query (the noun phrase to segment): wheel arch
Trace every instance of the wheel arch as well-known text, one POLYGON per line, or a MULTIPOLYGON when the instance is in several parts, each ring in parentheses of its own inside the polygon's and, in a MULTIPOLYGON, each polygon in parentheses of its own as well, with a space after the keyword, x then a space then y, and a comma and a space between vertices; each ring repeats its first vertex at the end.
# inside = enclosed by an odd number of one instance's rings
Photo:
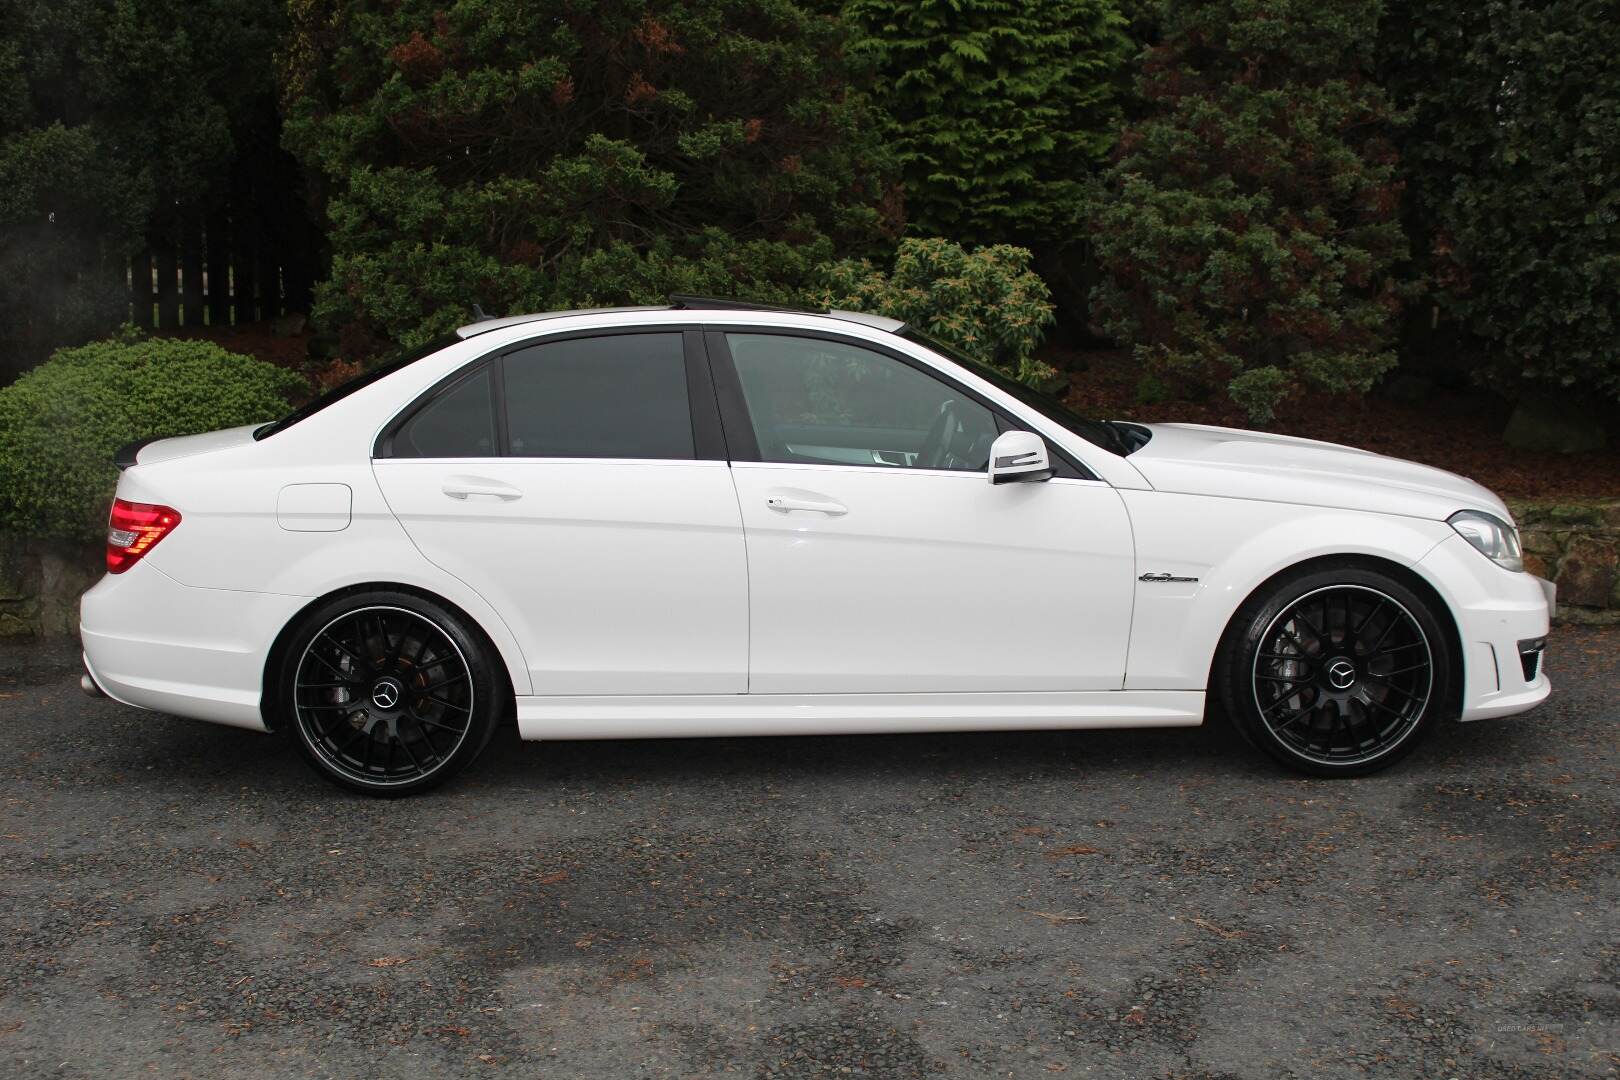
POLYGON ((1382 573, 1410 589, 1427 603, 1446 636, 1453 668, 1441 717, 1449 720, 1460 714, 1464 695, 1464 657, 1460 630, 1455 613, 1440 591, 1415 569, 1388 558, 1363 553, 1347 552, 1339 554, 1324 554, 1301 560, 1275 572, 1254 586, 1232 609, 1222 631, 1206 682, 1212 700, 1215 674, 1230 645, 1240 615, 1253 600, 1272 589, 1285 578, 1326 568, 1350 566, 1382 573))
POLYGON ((342 586, 311 599, 290 617, 278 632, 267 654, 261 677, 261 714, 267 730, 278 731, 275 719, 281 704, 278 681, 275 677, 285 660, 295 631, 314 608, 340 597, 373 591, 389 591, 403 593, 441 606, 460 618, 471 632, 477 635, 489 656, 499 661, 496 666, 514 715, 516 698, 514 682, 507 659, 487 629, 461 605, 433 591, 420 586, 391 581, 369 581, 342 586))

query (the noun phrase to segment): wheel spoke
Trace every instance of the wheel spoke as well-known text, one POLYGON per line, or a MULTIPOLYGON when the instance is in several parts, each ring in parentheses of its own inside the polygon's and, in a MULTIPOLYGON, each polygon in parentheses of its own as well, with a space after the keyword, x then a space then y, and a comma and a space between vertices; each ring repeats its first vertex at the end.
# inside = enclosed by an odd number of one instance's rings
POLYGON ((323 632, 321 637, 336 648, 354 662, 369 672, 376 669, 358 653, 329 633, 323 632))
POLYGON ((1265 716, 1269 714, 1279 706, 1284 705, 1288 703, 1300 695, 1296 693, 1292 694, 1286 694, 1262 709, 1261 715, 1265 716))
POLYGON ((1384 689, 1401 695, 1411 701, 1422 701, 1422 697, 1392 684, 1386 684, 1384 689))
POLYGON ((364 737, 369 738, 369 734, 364 727, 352 727, 349 737, 335 748, 340 753, 346 752, 359 738, 364 737))
POLYGON ((423 722, 420 718, 416 718, 423 740, 427 747, 429 752, 434 759, 439 759, 441 755, 436 745, 433 741, 430 732, 430 724, 423 722))
POLYGON ((1387 603, 1387 598, 1380 597, 1363 618, 1349 638, 1359 644, 1363 633, 1376 615, 1383 610, 1387 603))
POLYGON ((1427 649, 1426 642, 1420 641, 1415 641, 1396 646, 1380 651, 1372 653, 1374 658, 1391 655, 1400 652, 1414 648, 1422 648, 1427 649))
POLYGON ((352 674, 343 670, 343 669, 312 649, 308 654, 308 657, 316 660, 340 678, 347 679, 352 678, 352 674))
POLYGON ((397 740, 400 747, 409 759, 414 770, 419 774, 425 771, 413 752, 410 750, 409 743, 402 735, 397 740))
MULTIPOLYGON (((1295 608, 1294 613, 1295 618, 1302 622, 1315 636, 1319 644, 1326 646, 1331 639, 1323 630, 1310 620, 1304 605, 1300 604, 1295 608)), ((1325 601, 1322 613, 1326 614, 1325 601)))

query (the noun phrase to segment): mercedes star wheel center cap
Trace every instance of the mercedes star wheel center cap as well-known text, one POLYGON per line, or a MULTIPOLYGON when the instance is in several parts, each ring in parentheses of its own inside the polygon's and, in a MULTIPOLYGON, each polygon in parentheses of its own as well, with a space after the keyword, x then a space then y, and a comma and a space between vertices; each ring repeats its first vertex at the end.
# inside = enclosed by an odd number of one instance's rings
POLYGON ((380 710, 391 710, 397 706, 402 696, 403 688, 397 681, 390 679, 383 679, 376 684, 372 693, 372 703, 380 710))
POLYGON ((1326 670, 1328 679, 1333 688, 1339 690, 1349 689, 1356 681, 1356 667, 1349 659, 1339 658, 1330 663, 1326 670))

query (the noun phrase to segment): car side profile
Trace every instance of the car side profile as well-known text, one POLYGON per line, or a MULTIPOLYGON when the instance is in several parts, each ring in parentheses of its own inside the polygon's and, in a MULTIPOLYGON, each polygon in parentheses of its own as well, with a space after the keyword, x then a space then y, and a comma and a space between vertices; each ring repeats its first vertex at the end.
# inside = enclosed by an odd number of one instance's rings
POLYGON ((506 717, 530 740, 1198 725, 1214 710, 1278 762, 1321 776, 1359 775, 1393 764, 1445 717, 1492 718, 1527 711, 1550 693, 1541 665, 1553 586, 1524 572, 1509 510, 1485 487, 1444 471, 1322 442, 1213 427, 1090 421, 892 319, 677 298, 670 306, 555 313, 483 321, 312 401, 279 422, 126 446, 109 526, 108 573, 81 601, 86 689, 137 707, 289 736, 320 773, 349 789, 395 796, 436 786, 470 764, 506 717))

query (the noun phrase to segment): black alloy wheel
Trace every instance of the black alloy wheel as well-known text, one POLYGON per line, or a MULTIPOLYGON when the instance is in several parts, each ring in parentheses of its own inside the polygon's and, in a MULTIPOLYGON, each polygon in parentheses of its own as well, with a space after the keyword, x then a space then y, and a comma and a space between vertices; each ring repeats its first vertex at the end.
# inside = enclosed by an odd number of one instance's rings
POLYGON ((1404 584, 1375 571, 1348 568, 1285 583, 1247 604, 1235 620, 1216 670, 1217 698, 1249 740, 1291 767, 1321 775, 1359 775, 1388 766, 1412 749, 1447 702, 1454 664, 1449 643, 1428 603, 1404 584))
POLYGON ((286 703, 296 740, 307 758, 328 778, 350 789, 381 795, 407 794, 438 785, 463 767, 487 744, 498 711, 499 683, 479 641, 452 614, 413 596, 397 595, 356 597, 337 609, 312 612, 292 651, 286 703))

